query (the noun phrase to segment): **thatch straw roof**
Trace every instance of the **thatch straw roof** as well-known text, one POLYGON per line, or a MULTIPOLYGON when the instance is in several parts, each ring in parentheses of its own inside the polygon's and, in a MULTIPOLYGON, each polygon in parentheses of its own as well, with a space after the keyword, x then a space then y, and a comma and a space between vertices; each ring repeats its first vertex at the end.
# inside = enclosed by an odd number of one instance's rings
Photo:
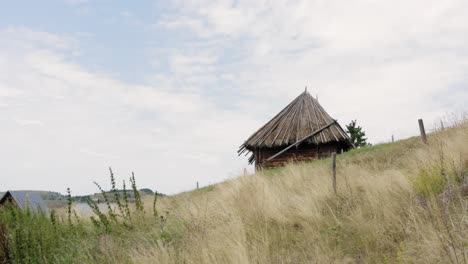
POLYGON ((306 90, 280 112, 270 121, 251 136, 247 140, 239 149, 239 155, 246 151, 251 151, 257 148, 271 148, 291 145, 306 137, 316 131, 330 124, 331 125, 317 134, 303 141, 302 144, 307 143, 317 145, 340 141, 344 142, 352 147, 349 137, 337 122, 327 113, 313 96, 306 90))

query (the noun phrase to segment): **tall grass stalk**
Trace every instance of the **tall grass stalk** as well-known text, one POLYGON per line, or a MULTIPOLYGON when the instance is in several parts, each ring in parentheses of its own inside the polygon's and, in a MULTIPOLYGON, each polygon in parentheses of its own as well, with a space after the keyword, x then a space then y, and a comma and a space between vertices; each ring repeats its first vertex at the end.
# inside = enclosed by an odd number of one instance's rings
POLYGON ((107 206, 107 213, 109 216, 109 218, 115 222, 117 221, 117 219, 116 214, 115 214, 110 201, 105 190, 96 182, 94 182, 94 183, 100 191, 103 197, 104 201, 107 206))
POLYGON ((123 206, 120 199, 120 195, 116 187, 116 184, 114 174, 111 168, 109 166, 111 185, 111 192, 112 192, 114 196, 114 200, 121 214, 121 216, 125 218, 126 214, 124 210, 123 206))
POLYGON ((131 221, 131 213, 129 205, 128 194, 126 188, 126 184, 124 179, 123 182, 123 197, 125 213, 126 217, 131 221))
POLYGON ((158 193, 157 191, 154 192, 153 205, 153 215, 157 220, 158 216, 157 205, 158 193))
POLYGON ((72 225, 71 214, 72 216, 72 199, 71 192, 70 188, 67 188, 67 216, 68 224, 71 225, 72 225))
POLYGON ((135 206, 138 212, 144 213, 144 208, 142 200, 136 184, 136 182, 134 172, 132 172, 132 176, 130 178, 131 186, 132 188, 135 201, 135 206))

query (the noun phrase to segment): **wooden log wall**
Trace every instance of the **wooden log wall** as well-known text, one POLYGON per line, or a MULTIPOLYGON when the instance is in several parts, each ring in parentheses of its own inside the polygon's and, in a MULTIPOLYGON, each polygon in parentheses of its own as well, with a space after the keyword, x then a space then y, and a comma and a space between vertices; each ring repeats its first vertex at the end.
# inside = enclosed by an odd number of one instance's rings
POLYGON ((279 156, 267 162, 265 161, 269 158, 285 148, 264 148, 255 150, 256 169, 265 168, 271 168, 284 166, 289 163, 294 162, 304 162, 323 158, 330 157, 331 153, 336 152, 341 152, 342 146, 337 142, 316 146, 318 145, 306 144, 302 145, 297 148, 292 148, 279 156))

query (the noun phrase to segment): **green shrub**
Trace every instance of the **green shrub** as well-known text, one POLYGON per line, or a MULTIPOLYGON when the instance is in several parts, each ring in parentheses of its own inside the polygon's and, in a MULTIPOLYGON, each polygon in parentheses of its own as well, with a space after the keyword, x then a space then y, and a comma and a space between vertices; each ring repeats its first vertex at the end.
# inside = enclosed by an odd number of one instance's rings
POLYGON ((84 250, 78 248, 79 242, 84 234, 84 231, 81 226, 72 226, 64 222, 57 221, 55 212, 50 217, 44 213, 33 213, 26 210, 22 210, 12 207, 0 209, 0 243, 3 251, 0 254, 0 263, 73 263, 77 260, 85 257, 84 250))
POLYGON ((155 234, 146 238, 155 243, 159 241, 167 243, 171 242, 173 238, 170 226, 166 227, 167 223, 167 216, 159 215, 157 208, 157 192, 153 202, 153 214, 156 221, 148 221, 144 214, 144 203, 138 192, 134 174, 131 178, 132 193, 135 198, 134 210, 131 210, 124 182, 123 193, 123 204, 120 198, 120 191, 116 189, 115 180, 111 170, 111 192, 104 191, 99 184, 95 183, 101 193, 108 208, 107 212, 102 212, 94 201, 88 199, 88 204, 94 213, 89 222, 81 220, 72 208, 71 190, 67 188, 67 204, 64 216, 58 215, 53 209, 48 216, 45 212, 36 213, 29 210, 22 210, 12 205, 0 208, 0 264, 9 263, 114 263, 116 259, 125 263, 130 261, 127 256, 128 252, 120 250, 120 248, 131 248, 131 240, 141 236, 135 234, 155 234), (112 207, 108 194, 113 194, 118 208, 112 207), (133 218, 130 216, 133 211, 133 218))
POLYGON ((433 165, 429 165, 424 167, 420 167, 419 172, 417 176, 413 182, 413 186, 418 194, 425 196, 423 197, 428 197, 432 195, 436 195, 441 193, 445 190, 446 180, 443 174, 440 166, 433 165))

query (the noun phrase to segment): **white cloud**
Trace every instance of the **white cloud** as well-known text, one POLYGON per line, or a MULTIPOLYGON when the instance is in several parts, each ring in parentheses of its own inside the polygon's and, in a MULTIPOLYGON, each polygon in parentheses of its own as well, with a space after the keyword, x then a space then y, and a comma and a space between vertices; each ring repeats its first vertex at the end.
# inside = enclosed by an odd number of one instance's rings
MULTIPOLYGON (((94 192, 93 181, 108 183, 106 168, 112 166, 119 177, 127 178, 134 169, 141 186, 152 188, 169 193, 193 188, 198 180, 202 185, 215 182, 229 176, 228 172, 241 171, 243 160, 228 163, 236 158, 236 150, 242 139, 238 134, 243 123, 237 113, 216 108, 209 98, 204 98, 199 94, 163 86, 172 83, 168 79, 162 86, 129 84, 89 70, 68 60, 60 48, 51 45, 47 48, 35 48, 32 41, 28 47, 7 45, 0 50, 0 71, 0 94, 2 130, 0 157, 3 161, 1 167, 4 173, 15 176, 7 179, 2 188, 65 190, 68 185, 76 192, 94 192)), ((20 42, 24 40, 23 31, 16 31, 17 36, 10 32, 0 32, 0 36, 8 34, 11 42, 20 42)), ((182 66, 195 64, 182 58, 177 63, 182 66)), ((197 61, 208 64, 212 61, 199 57, 197 61)))
POLYGON ((35 48, 33 49, 42 48, 51 48, 61 50, 69 50, 77 48, 76 44, 74 39, 68 36, 61 36, 42 31, 37 31, 24 27, 9 27, 1 32, 3 39, 0 43, 0 47, 5 48, 3 45, 9 45, 10 47, 23 48, 35 48))
POLYGON ((120 158, 120 157, 110 154, 104 153, 100 153, 86 148, 82 148, 78 150, 80 151, 78 152, 89 155, 93 157, 106 159, 115 160, 120 158))
POLYGON ((21 126, 25 126, 36 125, 42 126, 45 124, 42 121, 38 120, 34 120, 18 119, 14 119, 15 122, 21 126))
POLYGON ((227 65, 233 77, 229 87, 235 87, 242 101, 237 105, 250 109, 257 119, 268 119, 307 85, 312 93, 318 93, 321 102, 328 111, 342 123, 355 119, 362 124, 373 142, 388 140, 392 133, 403 137, 416 134, 416 118, 433 119, 464 107, 468 97, 466 74, 468 70, 468 2, 460 0, 441 1, 396 1, 388 2, 363 0, 347 1, 310 1, 306 0, 288 1, 183 1, 173 1, 179 13, 165 18, 165 24, 191 30, 199 43, 216 43, 208 46, 215 56, 222 57, 227 53, 238 55, 224 65, 216 65, 214 75, 222 76, 227 65), (457 93, 460 97, 453 99, 452 93, 457 93), (456 105, 443 103, 454 100, 456 105))

